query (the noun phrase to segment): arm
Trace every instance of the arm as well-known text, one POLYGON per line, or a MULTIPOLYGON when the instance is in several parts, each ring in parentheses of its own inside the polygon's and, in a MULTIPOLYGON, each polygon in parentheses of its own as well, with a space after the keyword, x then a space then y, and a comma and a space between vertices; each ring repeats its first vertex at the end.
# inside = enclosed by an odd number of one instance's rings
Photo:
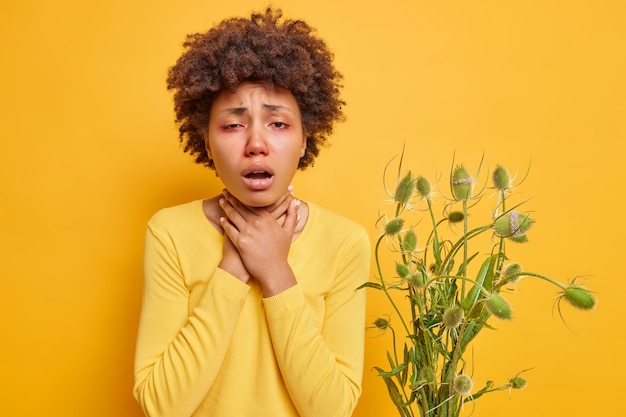
POLYGON ((370 263, 370 247, 367 235, 362 228, 341 246, 336 255, 340 259, 334 272, 334 283, 330 292, 325 298, 324 319, 321 330, 314 322, 313 313, 296 281, 292 269, 286 260, 296 221, 295 205, 289 206, 285 223, 281 226, 270 220, 264 210, 244 206, 232 196, 225 194, 225 199, 220 202, 227 217, 222 222, 225 231, 237 249, 246 268, 261 286, 264 296, 263 300, 275 354, 284 380, 293 402, 302 417, 346 417, 351 414, 360 395, 364 349, 364 335, 365 291, 357 292, 356 288, 368 279, 370 263))
POLYGON ((189 312, 189 291, 185 285, 177 253, 171 240, 167 235, 158 233, 150 226, 146 234, 145 253, 145 276, 143 304, 139 327, 135 365, 135 379, 134 394, 146 414, 150 416, 190 416, 205 397, 216 376, 228 348, 239 313, 249 290, 247 285, 220 269, 216 269, 205 288, 197 307, 189 312))
POLYGON ((361 383, 364 354, 364 339, 365 291, 356 291, 357 286, 368 279, 370 262, 370 247, 368 238, 364 231, 344 247, 336 274, 334 286, 325 299, 325 312, 323 328, 319 329, 313 322, 312 313, 298 284, 276 296, 264 299, 267 319, 276 355, 286 386, 301 416, 306 417, 349 417, 355 407, 361 392, 361 383))

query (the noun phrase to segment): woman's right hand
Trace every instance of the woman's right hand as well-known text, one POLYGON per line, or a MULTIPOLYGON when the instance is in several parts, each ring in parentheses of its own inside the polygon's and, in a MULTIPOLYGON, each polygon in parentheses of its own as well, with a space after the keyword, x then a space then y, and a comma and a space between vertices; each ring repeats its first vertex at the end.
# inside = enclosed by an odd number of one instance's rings
MULTIPOLYGON (((250 280, 251 275, 246 268, 240 255, 236 247, 226 233, 224 234, 223 256, 218 266, 220 268, 246 283, 250 280)), ((295 198, 293 194, 293 187, 289 186, 287 190, 275 203, 270 206, 266 207, 267 210, 280 226, 283 226, 287 214, 287 210, 291 202, 295 198)))

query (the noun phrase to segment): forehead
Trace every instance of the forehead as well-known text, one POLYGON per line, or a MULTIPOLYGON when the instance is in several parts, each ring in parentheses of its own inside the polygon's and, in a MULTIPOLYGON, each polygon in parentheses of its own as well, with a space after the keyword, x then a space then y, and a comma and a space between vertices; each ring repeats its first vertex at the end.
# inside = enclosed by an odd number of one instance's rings
POLYGON ((288 111, 299 112, 297 101, 291 92, 287 89, 278 86, 270 88, 263 82, 257 82, 247 81, 240 84, 235 91, 226 90, 221 92, 214 101, 212 107, 213 112, 234 107, 239 107, 245 109, 252 107, 267 107, 271 108, 278 107, 288 111))

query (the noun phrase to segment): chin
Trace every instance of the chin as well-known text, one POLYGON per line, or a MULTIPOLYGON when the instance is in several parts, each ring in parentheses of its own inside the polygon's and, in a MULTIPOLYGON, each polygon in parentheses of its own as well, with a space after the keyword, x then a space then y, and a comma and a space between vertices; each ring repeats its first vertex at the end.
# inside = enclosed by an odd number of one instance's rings
POLYGON ((236 196, 239 200, 241 202, 246 206, 260 208, 269 206, 275 203, 279 198, 266 193, 254 193, 256 194, 243 196, 241 198, 236 196))

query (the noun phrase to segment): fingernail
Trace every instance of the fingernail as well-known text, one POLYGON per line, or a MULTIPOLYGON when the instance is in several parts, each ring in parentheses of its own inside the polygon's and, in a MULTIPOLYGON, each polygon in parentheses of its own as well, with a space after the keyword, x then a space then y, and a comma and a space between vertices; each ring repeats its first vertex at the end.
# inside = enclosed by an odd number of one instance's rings
POLYGON ((294 187, 294 186, 290 184, 288 187, 288 191, 292 191, 294 187))
POLYGON ((225 222, 225 218, 224 217, 220 217, 219 219, 220 223, 224 223, 225 222))
POLYGON ((224 205, 226 200, 225 201, 225 197, 224 199, 223 197, 219 199, 219 203, 220 205, 224 205))
POLYGON ((295 207, 299 207, 301 204, 300 200, 296 199, 294 203, 295 205, 295 207))

